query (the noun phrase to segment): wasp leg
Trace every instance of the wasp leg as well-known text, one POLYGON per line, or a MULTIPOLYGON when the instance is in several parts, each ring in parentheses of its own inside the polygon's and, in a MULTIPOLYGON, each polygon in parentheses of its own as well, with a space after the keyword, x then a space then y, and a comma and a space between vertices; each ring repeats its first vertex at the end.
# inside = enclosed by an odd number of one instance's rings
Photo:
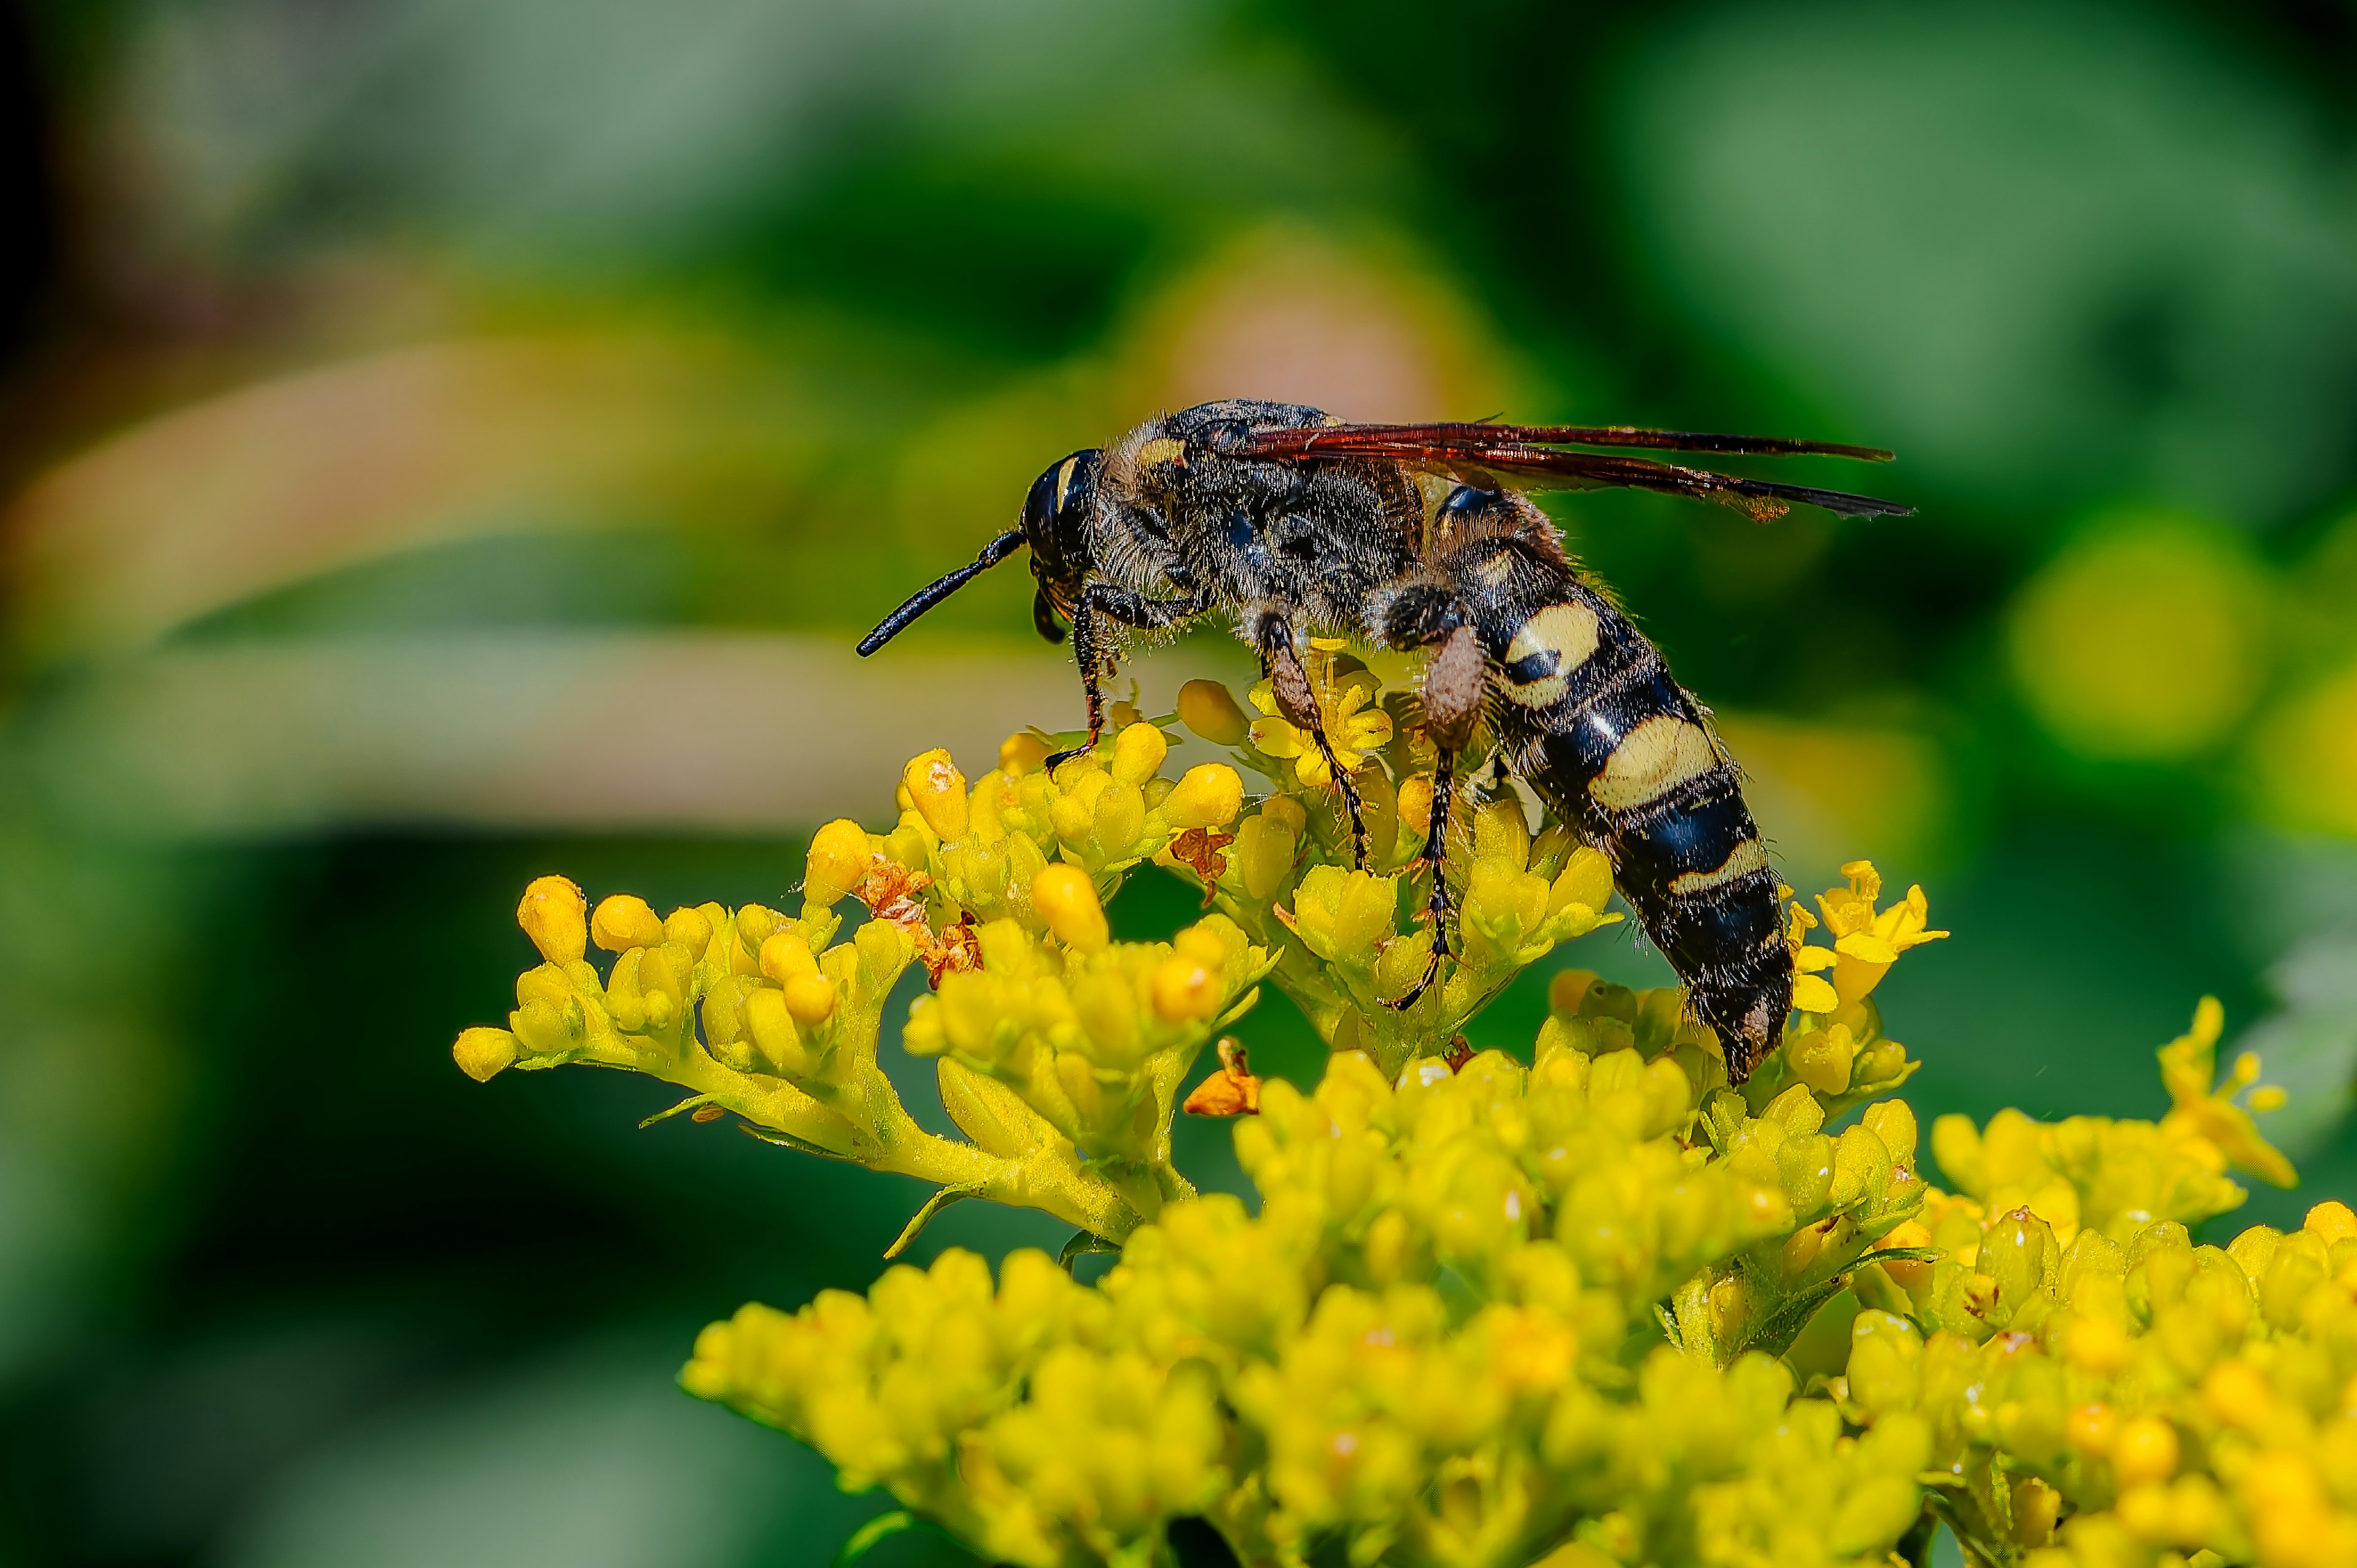
POLYGON ((1208 606, 1201 594, 1177 600, 1156 600, 1108 583, 1089 584, 1074 609, 1072 639, 1088 700, 1089 738, 1083 746, 1051 755, 1042 766, 1050 773, 1063 762, 1093 748, 1102 736, 1103 705, 1101 683, 1107 653, 1101 633, 1100 618, 1136 628, 1159 630, 1202 614, 1208 606))
POLYGON ((1368 863, 1368 840, 1361 798, 1353 779, 1342 769, 1328 736, 1308 675, 1294 649, 1290 626, 1279 617, 1270 616, 1261 620, 1257 641, 1280 713, 1288 722, 1308 732, 1343 800, 1351 832, 1355 869, 1364 869, 1368 863))
POLYGON ((1075 657, 1082 678, 1087 709, 1087 740, 1082 745, 1049 756, 1041 766, 1050 776, 1062 763, 1093 749, 1102 736, 1104 725, 1104 703, 1103 688, 1106 650, 1100 637, 1099 612, 1090 597, 1085 596, 1073 607, 1071 638, 1075 657))
POLYGON ((1430 824, 1422 859, 1431 879, 1427 910, 1432 946, 1426 971, 1407 994, 1384 1004, 1395 1011, 1405 1011, 1416 1004, 1437 978, 1442 961, 1454 956, 1449 942, 1450 897, 1446 875, 1446 847, 1453 805, 1455 751, 1444 748, 1438 752, 1434 773, 1430 824))
POLYGON ((1156 600, 1112 584, 1091 584, 1083 592, 1083 602, 1113 621, 1138 629, 1161 630, 1205 613, 1209 607, 1207 596, 1199 593, 1180 599, 1156 600))

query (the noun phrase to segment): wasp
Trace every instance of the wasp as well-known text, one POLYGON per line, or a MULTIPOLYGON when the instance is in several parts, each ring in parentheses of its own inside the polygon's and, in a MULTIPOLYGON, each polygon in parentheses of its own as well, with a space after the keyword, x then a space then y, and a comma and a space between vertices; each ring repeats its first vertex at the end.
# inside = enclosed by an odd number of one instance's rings
POLYGON ((1392 1006, 1413 1005, 1449 956, 1450 896, 1443 868, 1458 762, 1485 720, 1502 764, 1614 864, 1617 887, 1688 988, 1690 1013, 1719 1036, 1731 1080, 1740 1082, 1780 1036, 1793 986, 1777 878, 1741 792, 1739 770, 1701 707, 1606 590, 1568 554, 1554 524, 1522 489, 1635 488, 1725 504, 1763 522, 1801 503, 1848 517, 1905 514, 1913 509, 1870 497, 1734 476, 1634 455, 1638 451, 1890 460, 1887 450, 1827 443, 1620 427, 1352 424, 1303 405, 1227 399, 1143 423, 1112 446, 1070 453, 1031 485, 1018 524, 898 607, 857 645, 866 657, 974 576, 1028 546, 1035 579, 1034 620, 1043 638, 1062 641, 1067 621, 1086 697, 1088 746, 1102 735, 1113 655, 1125 632, 1168 632, 1211 614, 1227 617, 1261 661, 1281 714, 1313 738, 1341 789, 1361 865, 1367 848, 1357 792, 1333 758, 1300 653, 1308 635, 1340 636, 1426 655, 1418 694, 1426 730, 1437 753, 1426 845, 1432 960, 1418 985, 1392 1006))

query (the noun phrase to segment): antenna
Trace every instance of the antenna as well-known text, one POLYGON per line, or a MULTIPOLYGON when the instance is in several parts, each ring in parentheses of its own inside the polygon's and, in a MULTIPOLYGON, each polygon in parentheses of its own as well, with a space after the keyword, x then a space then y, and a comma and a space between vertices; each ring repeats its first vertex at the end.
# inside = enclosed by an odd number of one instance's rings
POLYGON ((911 596, 889 615, 858 643, 856 650, 861 657, 870 656, 908 626, 980 574, 1001 562, 1025 544, 1025 533, 1017 527, 992 539, 974 563, 947 574, 911 596))

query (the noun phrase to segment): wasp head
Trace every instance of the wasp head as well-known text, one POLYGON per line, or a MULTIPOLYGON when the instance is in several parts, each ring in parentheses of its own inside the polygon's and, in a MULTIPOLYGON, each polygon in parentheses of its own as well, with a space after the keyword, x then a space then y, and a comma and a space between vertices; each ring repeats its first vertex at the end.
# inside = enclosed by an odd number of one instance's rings
POLYGON ((1065 633, 1056 618, 1059 612, 1069 616, 1077 604, 1092 564, 1089 521, 1093 507, 1100 451, 1087 448, 1071 455, 1049 469, 1029 489, 1019 525, 992 539, 974 563, 945 575, 909 597, 856 645, 862 658, 874 653, 905 628, 977 575, 1028 545, 1031 549, 1038 588, 1034 603, 1035 621, 1042 636, 1051 642, 1061 642, 1065 633))
POLYGON ((1071 615, 1092 564, 1090 523, 1095 505, 1095 482, 1102 453, 1094 448, 1074 452, 1046 469, 1030 488, 1023 509, 1021 531, 1030 550, 1037 587, 1034 602, 1035 623, 1044 639, 1060 643, 1066 634, 1057 617, 1071 615))

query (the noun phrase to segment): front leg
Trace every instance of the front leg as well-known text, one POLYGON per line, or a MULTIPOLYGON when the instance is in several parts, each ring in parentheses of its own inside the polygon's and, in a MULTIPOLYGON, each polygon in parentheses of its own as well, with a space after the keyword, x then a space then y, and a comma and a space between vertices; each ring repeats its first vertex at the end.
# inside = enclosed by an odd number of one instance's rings
POLYGON ((1137 629, 1162 630, 1204 614, 1209 609, 1209 596, 1200 592, 1177 599, 1157 600, 1111 583, 1092 583, 1083 590, 1082 602, 1108 619, 1137 629))
POLYGON ((1051 754, 1041 766, 1051 776, 1062 763, 1093 749, 1103 735, 1104 705, 1103 687, 1106 650, 1103 643, 1103 615, 1086 593, 1073 607, 1071 642, 1083 683, 1087 715, 1087 739, 1082 746, 1051 754))
POLYGON ((1368 863, 1368 840, 1361 798, 1353 779, 1340 766, 1324 727, 1314 690, 1296 650, 1291 625, 1282 616, 1265 612, 1254 624, 1253 641, 1261 656, 1281 716, 1309 734, 1343 800, 1351 832, 1355 868, 1364 869, 1368 863))
POLYGON ((1103 676, 1109 649, 1104 623, 1109 621, 1142 629, 1159 630, 1202 614, 1208 607, 1207 596, 1198 594, 1176 600, 1155 600, 1113 584, 1092 583, 1085 586, 1074 609, 1072 640, 1084 683, 1089 723, 1088 740, 1083 746, 1054 754, 1043 765, 1050 773, 1063 762, 1093 748, 1101 737, 1103 725, 1103 676))

